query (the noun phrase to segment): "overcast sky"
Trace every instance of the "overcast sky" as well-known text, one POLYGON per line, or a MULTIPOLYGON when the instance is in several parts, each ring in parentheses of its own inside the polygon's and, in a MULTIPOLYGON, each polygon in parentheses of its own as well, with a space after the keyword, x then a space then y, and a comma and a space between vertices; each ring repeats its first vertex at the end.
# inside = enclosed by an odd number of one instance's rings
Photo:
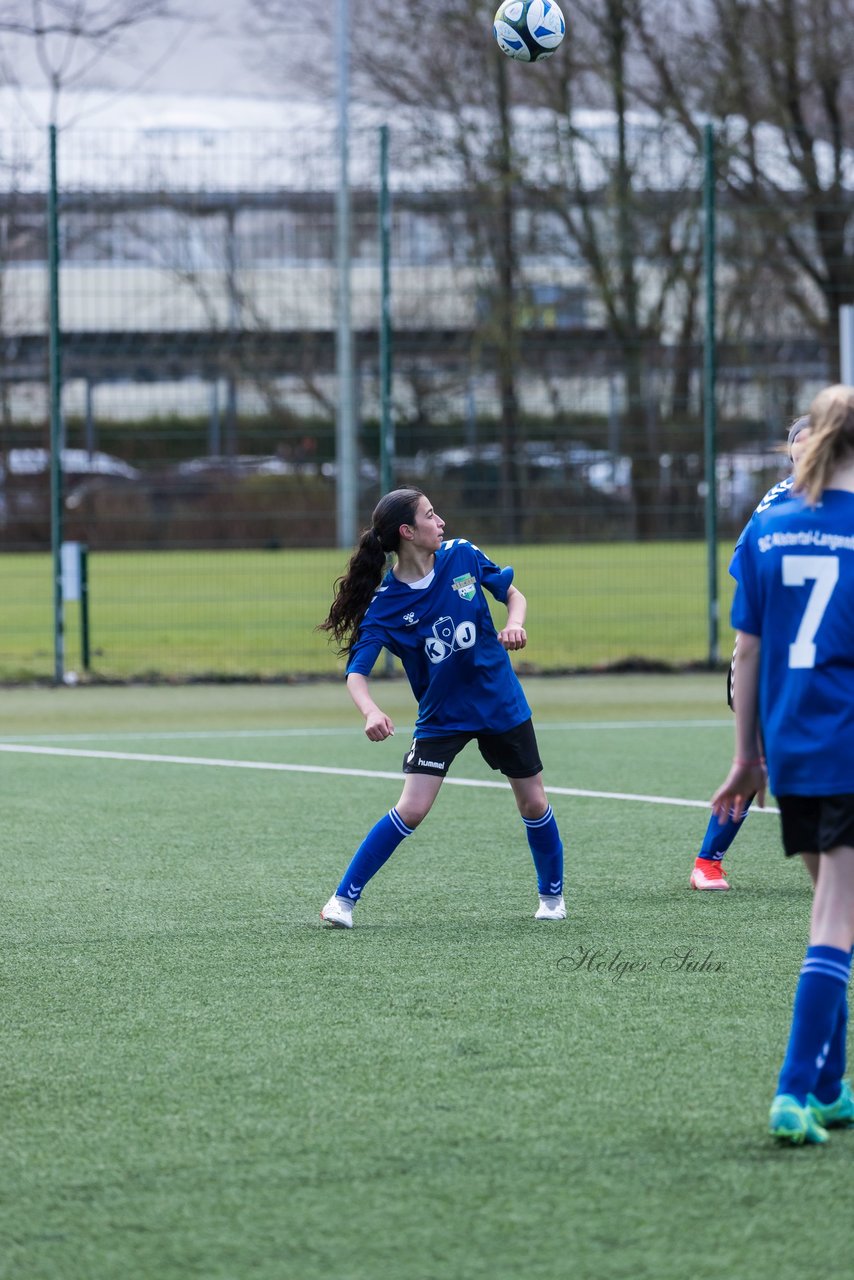
MULTIPOLYGON (((257 70, 260 43, 247 35, 246 0, 207 0, 197 8, 202 16, 192 23, 152 22, 137 28, 121 57, 104 57, 76 87, 123 89, 137 88, 149 92, 253 95, 270 96, 286 94, 299 88, 294 76, 288 75, 283 67, 279 76, 274 69, 261 72, 257 70)), ((45 87, 45 75, 36 58, 32 41, 17 41, 9 59, 19 83, 34 88, 45 87)))

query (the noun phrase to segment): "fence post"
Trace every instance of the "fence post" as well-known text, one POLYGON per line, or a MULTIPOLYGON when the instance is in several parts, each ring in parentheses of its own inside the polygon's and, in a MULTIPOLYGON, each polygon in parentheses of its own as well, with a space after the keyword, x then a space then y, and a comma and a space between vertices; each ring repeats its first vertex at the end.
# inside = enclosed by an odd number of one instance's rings
MULTIPOLYGON (((391 209, 389 179, 389 126, 383 125, 379 128, 380 158, 379 218, 381 273, 380 343, 380 483, 381 493, 388 493, 393 486, 396 446, 395 442, 391 395, 392 385, 392 338, 390 261, 391 249, 391 209)), ((389 650, 385 650, 384 670, 387 677, 393 674, 394 658, 389 650)))
POLYGON ((80 616, 81 638, 81 663, 84 673, 89 673, 91 660, 90 639, 89 586, 88 563, 88 546, 82 545, 80 549, 80 616))
POLYGON ((357 530, 357 478, 356 437, 354 415, 354 367, 351 313, 351 248, 349 170, 349 0, 338 0, 338 130, 339 168, 336 210, 338 289, 337 314, 336 370, 338 399, 336 429, 337 540, 340 547, 353 546, 357 530))
POLYGON ((63 595, 64 604, 75 601, 79 602, 80 616, 81 665, 84 672, 88 672, 90 667, 89 617, 88 584, 88 546, 75 541, 61 543, 61 556, 63 595))
POLYGON ((840 382, 849 386, 854 385, 854 305, 844 305, 839 308, 840 364, 840 382))
POLYGON ((59 250, 57 152, 57 126, 52 123, 49 127, 48 247, 49 251, 49 387, 50 409, 50 517, 53 584, 54 683, 62 685, 64 678, 64 616, 62 570, 63 507, 63 482, 62 465, 63 431, 61 406, 62 392, 60 313, 59 304, 59 250))
POLYGON ((379 129, 380 147, 380 198, 379 202, 381 278, 380 353, 380 384, 381 406, 380 441, 380 480, 382 493, 389 492, 393 486, 395 455, 394 425, 391 400, 392 380, 392 335, 390 265, 391 241, 391 208, 389 182, 389 126, 383 124, 379 129))
POLYGON ((715 277, 716 253, 715 201, 716 166, 715 161, 715 139, 712 125, 708 122, 704 128, 704 261, 706 316, 704 346, 704 445, 706 490, 705 501, 705 530, 707 553, 708 664, 716 666, 719 659, 719 602, 718 593, 716 447, 716 300, 715 277))

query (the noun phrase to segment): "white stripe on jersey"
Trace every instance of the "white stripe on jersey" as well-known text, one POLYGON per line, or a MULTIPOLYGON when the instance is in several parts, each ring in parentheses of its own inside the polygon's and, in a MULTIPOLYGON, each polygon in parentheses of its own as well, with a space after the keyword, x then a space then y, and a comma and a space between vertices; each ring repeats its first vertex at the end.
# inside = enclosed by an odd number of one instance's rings
POLYGON ((762 499, 755 509, 754 514, 758 514, 764 511, 780 498, 789 496, 794 484, 794 476, 792 475, 772 486, 762 499))

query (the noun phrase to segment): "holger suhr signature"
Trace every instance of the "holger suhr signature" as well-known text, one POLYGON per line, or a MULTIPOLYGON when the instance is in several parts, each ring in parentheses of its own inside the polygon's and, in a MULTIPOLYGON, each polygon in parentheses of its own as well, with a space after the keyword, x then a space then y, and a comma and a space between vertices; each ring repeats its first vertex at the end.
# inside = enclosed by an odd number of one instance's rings
POLYGON ((724 971, 724 962, 715 958, 713 951, 697 952, 691 947, 676 947, 667 954, 650 959, 628 957, 621 949, 603 948, 579 944, 571 954, 562 956, 557 962, 557 968, 563 972, 585 972, 603 975, 617 981, 628 974, 649 973, 657 971, 671 973, 720 973, 724 971))

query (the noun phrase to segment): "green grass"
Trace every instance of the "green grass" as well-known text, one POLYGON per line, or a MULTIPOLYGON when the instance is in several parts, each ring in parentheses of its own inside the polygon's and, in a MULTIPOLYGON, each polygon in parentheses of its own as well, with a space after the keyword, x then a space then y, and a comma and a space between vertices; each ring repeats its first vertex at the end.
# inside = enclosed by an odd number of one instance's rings
MULTIPOLYGON (((4 880, 0 1061, 4 1096, 4 1159, 0 1168, 0 1277, 21 1280, 186 1279, 480 1280, 789 1279, 850 1273, 847 1186, 854 1134, 835 1133, 827 1149, 777 1150, 764 1131, 808 927, 809 891, 803 870, 783 860, 774 816, 752 815, 728 861, 735 887, 729 895, 690 894, 686 879, 707 818, 703 809, 558 795, 557 787, 704 799, 724 771, 733 739, 719 676, 621 677, 528 681, 554 804, 568 847, 570 917, 565 925, 534 925, 533 871, 509 793, 447 785, 426 825, 402 847, 366 892, 352 933, 323 931, 316 915, 365 829, 397 799, 396 780, 3 752, 4 880), (720 968, 679 969, 673 957, 687 952, 720 968), (583 950, 597 951, 611 968, 577 967, 583 950)), ((5 690, 3 742, 397 772, 413 711, 402 684, 378 687, 399 734, 381 747, 368 743, 340 686, 5 690)), ((454 768, 457 779, 493 777, 470 747, 454 768)))
MULTIPOLYGON (((90 637, 93 674, 103 677, 274 676, 335 673, 339 666, 334 650, 314 628, 327 614, 334 581, 347 564, 344 551, 260 551, 97 553, 90 558, 90 637)), ((529 647, 524 658, 532 669, 547 671, 601 666, 636 657, 673 664, 704 662, 708 652, 705 548, 700 542, 488 548, 497 561, 514 564, 517 583, 529 599, 529 647)), ((53 674, 52 573, 48 555, 0 555, 0 593, 4 602, 4 625, 0 634, 0 680, 44 678, 53 674)), ((66 618, 67 669, 80 671, 79 606, 71 603, 66 618)), ((721 547, 719 573, 724 650, 729 644, 727 623, 731 586, 725 567, 731 548, 721 547)))

